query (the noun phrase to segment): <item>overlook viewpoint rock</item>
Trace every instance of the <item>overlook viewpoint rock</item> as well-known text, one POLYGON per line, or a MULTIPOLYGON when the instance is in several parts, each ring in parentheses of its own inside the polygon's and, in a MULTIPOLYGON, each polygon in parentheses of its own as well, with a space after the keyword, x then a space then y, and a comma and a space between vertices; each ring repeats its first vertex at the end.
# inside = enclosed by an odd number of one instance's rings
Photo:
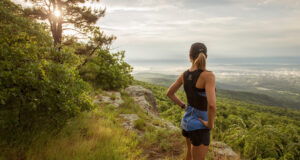
MULTIPOLYGON (((176 126, 172 123, 164 119, 159 116, 158 107, 154 96, 151 90, 138 85, 133 85, 124 89, 130 96, 143 112, 151 119, 159 122, 159 125, 154 123, 151 121, 147 121, 145 125, 154 127, 158 129, 162 128, 175 131, 176 132, 180 132, 180 128, 176 126)), ((210 150, 213 154, 213 159, 220 160, 226 159, 229 160, 234 160, 239 159, 238 154, 233 151, 231 147, 222 142, 216 141, 212 141, 210 146, 210 150)), ((120 93, 116 91, 102 91, 102 93, 95 96, 94 103, 112 105, 117 111, 124 101, 120 93)), ((139 138, 143 138, 144 134, 144 131, 137 128, 135 125, 138 120, 142 118, 136 113, 123 113, 119 115, 121 122, 122 126, 128 131, 137 133, 139 138)), ((158 160, 163 159, 164 156, 163 153, 156 151, 155 147, 149 149, 143 153, 147 158, 145 159, 158 160)), ((184 154, 179 149, 177 154, 184 154)), ((182 148, 186 147, 183 144, 182 148)))

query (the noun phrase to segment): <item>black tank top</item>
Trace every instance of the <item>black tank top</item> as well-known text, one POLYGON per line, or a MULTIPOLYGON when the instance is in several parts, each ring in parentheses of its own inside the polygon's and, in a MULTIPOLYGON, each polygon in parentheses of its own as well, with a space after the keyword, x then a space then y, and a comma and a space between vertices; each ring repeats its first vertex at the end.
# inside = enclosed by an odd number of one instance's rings
POLYGON ((189 105, 195 108, 203 111, 207 111, 207 100, 206 95, 205 88, 201 89, 196 88, 196 83, 198 78, 203 71, 199 69, 192 71, 192 72, 188 70, 184 72, 184 77, 183 75, 184 81, 184 88, 186 95, 188 103, 188 105, 189 105))

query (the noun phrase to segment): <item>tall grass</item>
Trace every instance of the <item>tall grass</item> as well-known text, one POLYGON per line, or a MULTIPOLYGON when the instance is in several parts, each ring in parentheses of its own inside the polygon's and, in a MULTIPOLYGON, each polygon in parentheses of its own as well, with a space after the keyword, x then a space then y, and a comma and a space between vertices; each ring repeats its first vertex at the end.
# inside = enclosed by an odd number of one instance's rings
POLYGON ((70 121, 70 123, 56 136, 41 135, 31 147, 27 153, 27 159, 34 160, 48 159, 50 160, 54 159, 61 160, 98 160, 112 160, 135 159, 140 154, 141 150, 136 149, 138 142, 134 133, 130 133, 123 130, 116 121, 114 115, 107 115, 109 112, 103 112, 101 108, 99 108, 91 112, 85 113, 80 116, 70 121))
POLYGON ((4 159, 13 160, 25 159, 28 160, 125 160, 157 158, 164 159, 182 159, 184 150, 184 140, 179 131, 172 131, 164 127, 161 121, 152 117, 147 115, 134 101, 135 100, 125 92, 121 92, 122 98, 125 102, 117 108, 109 104, 99 106, 93 110, 88 112, 84 112, 75 118, 69 120, 65 127, 57 134, 51 133, 49 132, 41 134, 34 139, 32 145, 28 146, 29 150, 26 150, 25 155, 20 156, 14 149, 8 149, 7 153, 2 158, 0 155, 0 160, 4 159), (137 114, 139 118, 134 124, 135 130, 138 130, 139 136, 134 132, 122 128, 122 119, 118 114, 137 114))

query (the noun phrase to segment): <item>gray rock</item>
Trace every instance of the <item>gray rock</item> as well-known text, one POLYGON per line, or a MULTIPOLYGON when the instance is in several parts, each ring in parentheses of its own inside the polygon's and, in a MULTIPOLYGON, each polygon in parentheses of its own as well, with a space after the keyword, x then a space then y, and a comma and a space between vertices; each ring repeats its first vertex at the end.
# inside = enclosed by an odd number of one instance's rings
POLYGON ((132 130, 134 127, 134 123, 139 117, 135 114, 120 114, 120 118, 121 116, 124 120, 122 124, 124 128, 129 129, 127 130, 132 130))
POLYGON ((125 91, 129 93, 130 95, 141 108, 144 111, 149 115, 153 117, 152 118, 160 120, 163 124, 164 127, 173 130, 179 130, 179 128, 172 123, 159 117, 158 113, 158 109, 157 104, 155 100, 155 98, 151 90, 145 88, 137 85, 138 86, 130 86, 125 89, 125 91))
POLYGON ((157 114, 158 112, 157 105, 155 99, 151 90, 144 88, 141 86, 130 86, 125 89, 126 93, 127 92, 133 97, 136 103, 140 105, 141 108, 148 112, 151 112, 151 114, 157 114))
POLYGON ((216 141, 214 142, 211 143, 211 144, 213 148, 213 152, 215 156, 216 159, 220 159, 235 160, 239 159, 238 153, 237 155, 234 151, 233 151, 231 147, 222 142, 216 141))
POLYGON ((115 91, 102 91, 102 93, 96 96, 94 102, 96 104, 104 103, 106 104, 110 104, 116 107, 116 108, 120 107, 118 106, 124 102, 121 97, 121 94, 119 92, 115 91), (116 96, 111 96, 114 94, 116 96), (113 99, 111 98, 114 97, 113 99))

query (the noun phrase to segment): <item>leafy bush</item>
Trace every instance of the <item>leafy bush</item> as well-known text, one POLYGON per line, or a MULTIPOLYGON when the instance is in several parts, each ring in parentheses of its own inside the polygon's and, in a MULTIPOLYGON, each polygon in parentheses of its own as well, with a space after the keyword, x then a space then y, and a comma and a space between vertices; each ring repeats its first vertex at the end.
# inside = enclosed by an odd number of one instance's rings
POLYGON ((131 73, 133 68, 128 64, 124 61, 125 53, 124 51, 115 53, 110 53, 109 49, 102 49, 95 51, 97 52, 96 57, 92 57, 87 63, 87 64, 80 69, 80 74, 83 78, 85 80, 90 82, 96 87, 100 87, 104 89, 118 89, 126 87, 130 84, 133 78, 130 73, 131 73))
POLYGON ((34 135, 42 130, 59 129, 65 124, 67 119, 76 115, 82 111, 90 109, 92 105, 91 101, 88 95, 90 88, 88 84, 82 80, 75 69, 75 62, 79 62, 78 58, 70 52, 71 50, 66 48, 61 51, 57 51, 51 48, 52 45, 51 38, 43 26, 25 18, 21 15, 23 10, 9 1, 5 0, 0 2, 0 74, 0 147, 10 144, 15 144, 30 143, 31 139, 34 135))

